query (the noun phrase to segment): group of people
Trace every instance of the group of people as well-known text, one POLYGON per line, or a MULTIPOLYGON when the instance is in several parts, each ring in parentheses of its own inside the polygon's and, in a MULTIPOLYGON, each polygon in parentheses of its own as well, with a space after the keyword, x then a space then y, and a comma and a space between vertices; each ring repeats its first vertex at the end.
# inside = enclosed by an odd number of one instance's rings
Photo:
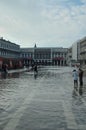
POLYGON ((83 71, 80 67, 78 70, 78 72, 75 68, 73 71, 74 84, 74 88, 77 88, 78 86, 78 77, 79 79, 79 84, 81 89, 83 86, 83 71))

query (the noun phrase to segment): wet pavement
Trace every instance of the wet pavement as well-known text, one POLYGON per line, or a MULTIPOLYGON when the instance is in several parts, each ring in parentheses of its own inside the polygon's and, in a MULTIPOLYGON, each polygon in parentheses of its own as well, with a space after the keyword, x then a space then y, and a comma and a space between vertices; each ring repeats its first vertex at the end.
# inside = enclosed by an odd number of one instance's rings
POLYGON ((37 77, 36 75, 35 77, 33 72, 31 72, 15 73, 3 76, 0 79, 0 130, 86 130, 86 77, 84 77, 84 84, 83 88, 77 91, 73 89, 73 81, 72 72, 73 68, 65 67, 52 67, 48 66, 39 69, 37 77))

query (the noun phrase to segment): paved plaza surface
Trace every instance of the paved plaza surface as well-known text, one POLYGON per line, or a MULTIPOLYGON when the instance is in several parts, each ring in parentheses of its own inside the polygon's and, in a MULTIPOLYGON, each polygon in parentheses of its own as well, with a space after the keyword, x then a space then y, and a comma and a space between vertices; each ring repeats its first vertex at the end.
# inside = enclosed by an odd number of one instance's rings
POLYGON ((84 85, 82 89, 78 89, 78 91, 74 90, 73 85, 73 81, 72 72, 73 68, 68 67, 46 66, 48 67, 43 67, 39 69, 37 77, 36 75, 35 77, 33 72, 14 73, 14 74, 11 73, 7 76, 1 78, 0 81, 0 130, 86 130, 86 77, 84 77, 84 85))

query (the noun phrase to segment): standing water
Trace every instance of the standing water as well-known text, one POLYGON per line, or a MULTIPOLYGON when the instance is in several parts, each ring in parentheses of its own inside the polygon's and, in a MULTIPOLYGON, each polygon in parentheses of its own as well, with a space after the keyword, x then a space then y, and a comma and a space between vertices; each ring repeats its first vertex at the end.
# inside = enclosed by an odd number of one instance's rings
MULTIPOLYGON (((40 68, 38 71, 38 75, 34 76, 34 72, 27 72, 10 74, 5 76, 1 77, 0 82, 0 130, 86 130, 86 85, 85 83, 81 94, 77 91, 74 90, 73 85, 72 68, 66 67, 56 67, 48 66, 46 67, 40 68)), ((85 81, 85 76, 84 79, 85 81)))

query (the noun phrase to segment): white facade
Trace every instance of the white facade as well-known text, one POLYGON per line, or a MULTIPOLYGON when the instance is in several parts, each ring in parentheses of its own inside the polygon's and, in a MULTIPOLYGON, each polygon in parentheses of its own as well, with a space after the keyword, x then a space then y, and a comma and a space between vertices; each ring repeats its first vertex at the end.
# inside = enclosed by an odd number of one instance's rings
POLYGON ((72 54, 72 47, 70 47, 69 49, 68 47, 67 56, 67 65, 71 66, 72 54))
POLYGON ((72 60, 73 60, 77 61, 78 59, 78 51, 77 46, 78 48, 77 43, 77 42, 73 44, 72 47, 72 60))

